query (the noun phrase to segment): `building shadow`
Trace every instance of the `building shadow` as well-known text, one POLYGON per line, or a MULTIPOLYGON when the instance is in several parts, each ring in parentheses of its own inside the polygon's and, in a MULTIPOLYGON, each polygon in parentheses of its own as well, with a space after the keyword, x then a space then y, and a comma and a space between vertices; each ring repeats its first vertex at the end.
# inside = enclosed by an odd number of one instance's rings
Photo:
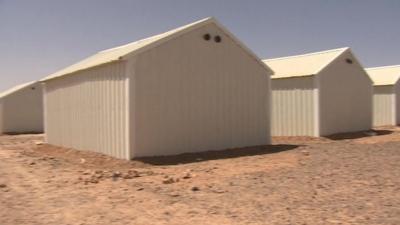
POLYGON ((195 153, 186 153, 178 155, 168 156, 145 157, 139 158, 134 159, 145 163, 153 165, 174 165, 191 163, 198 162, 202 162, 212 160, 226 159, 242 157, 249 156, 255 156, 260 155, 271 154, 291 150, 301 146, 299 145, 293 145, 279 144, 277 145, 270 145, 249 147, 243 148, 222 150, 218 151, 210 151, 195 153))
POLYGON ((343 133, 326 136, 326 138, 333 140, 337 140, 356 139, 368 137, 377 136, 388 135, 393 133, 393 131, 389 130, 372 130, 368 131, 355 132, 347 133, 343 133))
POLYGON ((40 134, 44 134, 43 132, 31 131, 27 132, 4 132, 3 135, 11 135, 9 136, 14 135, 12 136, 21 135, 31 135, 29 134, 35 135, 40 134))

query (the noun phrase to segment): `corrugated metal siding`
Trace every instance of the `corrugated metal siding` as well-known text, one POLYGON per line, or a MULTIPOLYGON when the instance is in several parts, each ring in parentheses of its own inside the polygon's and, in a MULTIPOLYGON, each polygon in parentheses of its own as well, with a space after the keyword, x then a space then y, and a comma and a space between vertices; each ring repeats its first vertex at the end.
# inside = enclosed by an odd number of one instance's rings
POLYGON ((43 133, 43 116, 42 85, 39 83, 33 83, 21 89, 6 95, 2 97, 2 108, 1 112, 2 116, 0 117, 2 126, 2 133, 43 133))
POLYGON ((375 86, 374 89, 374 105, 373 109, 374 113, 374 126, 393 125, 395 125, 393 111, 394 113, 394 93, 393 86, 375 86))
POLYGON ((132 112, 135 141, 135 156, 166 155, 211 150, 216 150, 247 146, 270 144, 269 101, 269 78, 267 70, 233 42, 214 25, 208 25, 141 54, 137 57, 134 86, 135 103, 132 112), (217 34, 222 36, 222 43, 217 43, 212 39, 206 42, 203 38, 204 33, 209 33, 213 36, 217 34))
POLYGON ((272 79, 272 118, 271 120, 272 128, 271 132, 273 136, 314 136, 315 114, 314 109, 315 105, 314 98, 314 77, 298 77, 300 78, 277 79, 272 79))
POLYGON ((395 86, 395 97, 394 95, 395 107, 394 114, 396 119, 395 124, 395 125, 399 125, 400 123, 400 82, 397 82, 395 86))
POLYGON ((4 121, 3 112, 3 104, 1 98, 0 100, 0 135, 3 134, 3 119, 4 121))
POLYGON ((46 82, 45 96, 46 116, 46 133, 48 143, 83 150, 90 150, 102 153, 119 158, 130 159, 127 135, 128 130, 127 115, 128 108, 127 93, 127 84, 128 80, 125 74, 125 62, 118 62, 82 71, 75 75, 53 80, 46 82))
POLYGON ((339 57, 319 74, 320 84, 320 135, 324 136, 337 133, 353 132, 372 129, 372 100, 373 90, 372 83, 362 66, 357 61, 355 57, 348 51, 339 57), (353 64, 346 63, 346 58, 352 58, 353 64))

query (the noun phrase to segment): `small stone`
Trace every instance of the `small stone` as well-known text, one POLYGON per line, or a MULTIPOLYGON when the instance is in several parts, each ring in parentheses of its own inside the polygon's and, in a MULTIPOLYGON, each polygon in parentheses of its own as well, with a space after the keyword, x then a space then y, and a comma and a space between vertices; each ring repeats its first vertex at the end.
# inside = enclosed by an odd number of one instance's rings
POLYGON ((133 176, 134 177, 140 177, 141 176, 139 172, 135 170, 129 170, 128 173, 129 174, 133 176))
POLYGON ((191 173, 187 173, 181 178, 185 179, 189 179, 193 177, 192 176, 191 173))
POLYGON ((90 170, 86 170, 81 174, 86 175, 90 175, 91 173, 91 171, 90 170))
POLYGON ((116 178, 121 176, 121 172, 117 171, 115 171, 114 173, 113 171, 112 177, 115 177, 116 178))
POLYGON ((123 174, 121 177, 124 179, 131 179, 134 177, 129 174, 123 174))
POLYGON ((144 188, 142 187, 140 187, 135 190, 140 191, 144 190, 144 188))
POLYGON ((6 188, 8 186, 5 184, 0 184, 0 188, 6 188))
POLYGON ((193 191, 200 191, 200 188, 196 186, 194 186, 190 189, 193 191))
POLYGON ((226 193, 228 191, 220 189, 215 189, 213 190, 212 191, 212 192, 220 194, 222 193, 226 193))
POLYGON ((309 156, 310 154, 310 152, 306 150, 302 150, 301 153, 304 155, 309 156))
POLYGON ((174 178, 167 178, 163 180, 162 183, 165 184, 170 184, 175 183, 175 182, 174 178))
POLYGON ((126 174, 122 175, 122 178, 127 179, 132 179, 138 177, 140 177, 140 175, 138 171, 133 170, 129 170, 126 174))
POLYGON ((103 171, 101 170, 95 170, 95 172, 93 173, 98 174, 103 174, 103 171))
POLYGON ((151 176, 157 174, 155 172, 151 171, 146 171, 141 173, 144 174, 148 176, 151 176))
POLYGON ((169 196, 174 197, 178 197, 181 195, 178 193, 172 193, 170 194, 169 195, 169 196))
POLYGON ((35 165, 37 163, 35 162, 30 162, 29 165, 35 165))

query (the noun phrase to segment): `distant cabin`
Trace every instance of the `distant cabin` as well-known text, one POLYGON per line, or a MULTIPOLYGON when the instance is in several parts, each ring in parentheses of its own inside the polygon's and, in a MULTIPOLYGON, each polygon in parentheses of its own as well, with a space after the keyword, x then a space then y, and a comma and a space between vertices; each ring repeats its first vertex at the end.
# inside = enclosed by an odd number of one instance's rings
POLYGON ((268 59, 263 61, 276 73, 271 77, 272 91, 272 135, 277 136, 325 136, 333 134, 369 130, 372 126, 372 84, 370 79, 364 69, 349 48, 337 49, 301 55, 291 56, 282 58, 268 59))
POLYGON ((373 121, 374 126, 396 125, 400 124, 400 84, 399 80, 400 76, 400 64, 395 66, 389 66, 370 68, 366 69, 371 78, 373 82, 374 88, 374 104, 373 111, 374 123, 373 121))
POLYGON ((38 82, 30 82, 16 86, 0 94, 0 134, 10 134, 33 133, 43 133, 43 108, 42 85, 38 82))
POLYGON ((46 140, 50 144, 84 150, 94 151, 125 159, 148 156, 172 155, 180 153, 227 149, 251 146, 265 145, 270 143, 270 122, 269 118, 270 106, 270 69, 236 38, 213 18, 208 18, 156 36, 100 52, 43 79, 45 86, 44 96, 45 100, 45 122, 46 140))

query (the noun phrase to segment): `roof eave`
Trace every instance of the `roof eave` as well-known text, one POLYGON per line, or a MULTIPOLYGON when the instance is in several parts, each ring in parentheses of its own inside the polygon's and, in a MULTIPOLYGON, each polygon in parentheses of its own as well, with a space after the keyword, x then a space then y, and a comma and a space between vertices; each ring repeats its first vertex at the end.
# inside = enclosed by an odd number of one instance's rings
POLYGON ((281 76, 277 77, 271 76, 271 79, 284 79, 297 78, 310 77, 318 75, 316 74, 310 74, 306 75, 301 75, 285 76, 281 76))
POLYGON ((119 57, 116 59, 92 66, 81 69, 68 73, 58 75, 54 77, 51 77, 51 74, 48 78, 44 78, 38 81, 44 83, 49 81, 52 80, 59 79, 65 76, 73 75, 73 74, 88 70, 102 66, 113 63, 117 62, 124 61, 123 57, 119 57))

